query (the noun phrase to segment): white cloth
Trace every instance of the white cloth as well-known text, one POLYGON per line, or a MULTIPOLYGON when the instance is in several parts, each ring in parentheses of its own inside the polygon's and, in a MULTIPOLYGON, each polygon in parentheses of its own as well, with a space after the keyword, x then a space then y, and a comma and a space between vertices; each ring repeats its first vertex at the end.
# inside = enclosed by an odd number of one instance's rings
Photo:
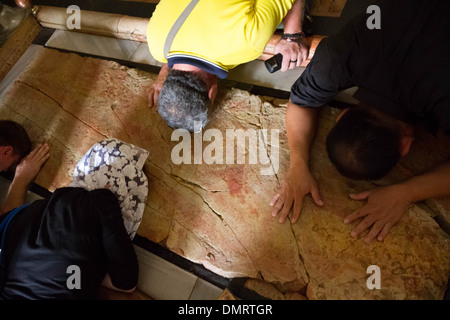
POLYGON ((131 240, 133 239, 141 222, 148 194, 148 181, 142 169, 149 154, 147 150, 138 147, 121 141, 117 139, 108 139, 95 144, 82 158, 75 167, 71 187, 81 187, 87 190, 106 188, 110 189, 117 197, 120 205, 125 227, 131 240))

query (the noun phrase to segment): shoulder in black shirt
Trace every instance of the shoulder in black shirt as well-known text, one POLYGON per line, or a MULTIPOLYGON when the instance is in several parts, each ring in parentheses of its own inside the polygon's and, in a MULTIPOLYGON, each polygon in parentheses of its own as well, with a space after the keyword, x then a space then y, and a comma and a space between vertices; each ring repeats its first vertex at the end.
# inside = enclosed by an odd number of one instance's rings
POLYGON ((365 13, 355 18, 337 34, 321 41, 312 60, 302 75, 294 84, 291 91, 291 101, 298 106, 318 107, 323 105, 335 97, 338 92, 354 86, 359 87, 354 97, 369 106, 378 108, 408 123, 423 122, 431 128, 441 129, 449 135, 450 129, 450 22, 447 15, 450 10, 450 2, 446 0, 390 0, 376 2, 381 11, 381 29, 368 29, 366 23, 370 14, 365 13))
POLYGON ((5 299, 93 299, 106 272, 110 275, 114 286, 126 290, 135 287, 137 282, 138 266, 133 246, 126 232, 118 202, 113 193, 106 189, 89 191, 79 188, 60 188, 48 199, 35 201, 15 217, 7 231, 5 255, 6 265, 4 284, 0 291, 0 296, 5 299), (79 289, 68 284, 68 278, 75 274, 71 265, 79 269, 79 289))

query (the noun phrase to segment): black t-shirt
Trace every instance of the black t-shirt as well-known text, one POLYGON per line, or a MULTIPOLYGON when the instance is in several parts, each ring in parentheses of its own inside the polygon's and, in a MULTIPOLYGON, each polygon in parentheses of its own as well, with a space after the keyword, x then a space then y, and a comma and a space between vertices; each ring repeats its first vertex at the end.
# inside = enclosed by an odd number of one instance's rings
POLYGON ((359 87, 354 96, 360 101, 377 108, 409 123, 423 122, 431 129, 441 129, 448 134, 450 133, 450 18, 450 0, 388 0, 375 2, 380 8, 381 29, 369 29, 366 22, 373 13, 365 13, 355 18, 337 34, 323 39, 317 47, 313 58, 301 76, 291 88, 291 101, 298 106, 319 107, 333 99, 339 91, 355 86, 359 87))
POLYGON ((5 268, 4 284, 0 291, 0 298, 7 299, 93 299, 106 272, 110 275, 113 284, 118 288, 127 290, 136 286, 138 273, 137 258, 131 241, 125 229, 118 201, 111 191, 104 189, 89 191, 79 188, 62 188, 56 190, 50 198, 35 201, 14 217, 6 231, 5 268), (75 284, 80 284, 79 290, 75 284))

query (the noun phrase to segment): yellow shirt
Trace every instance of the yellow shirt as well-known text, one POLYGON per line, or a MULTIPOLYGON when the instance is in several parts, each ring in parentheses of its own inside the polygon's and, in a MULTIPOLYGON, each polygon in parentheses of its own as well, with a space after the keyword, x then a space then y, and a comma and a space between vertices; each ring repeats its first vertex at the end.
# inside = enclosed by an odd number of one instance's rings
MULTIPOLYGON (((262 53, 268 41, 296 0, 200 0, 180 28, 172 43, 168 58, 175 56, 191 56, 209 62, 226 71, 238 65, 258 58, 262 53)), ((167 60, 164 56, 164 47, 167 36, 175 21, 192 0, 161 0, 157 6, 149 22, 147 30, 147 40, 151 55, 157 60, 166 64, 167 60)))

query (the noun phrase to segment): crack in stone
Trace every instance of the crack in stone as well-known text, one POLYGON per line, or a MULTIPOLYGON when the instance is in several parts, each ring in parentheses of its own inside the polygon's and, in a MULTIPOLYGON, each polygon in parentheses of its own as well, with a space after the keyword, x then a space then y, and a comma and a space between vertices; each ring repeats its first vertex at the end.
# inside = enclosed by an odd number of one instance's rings
MULTIPOLYGON (((14 109, 10 109, 10 111, 11 111, 27 120, 28 121, 32 122, 36 127, 40 129, 44 132, 48 132, 46 130, 46 128, 41 127, 41 126, 29 118, 25 115, 21 113, 14 109)), ((72 156, 76 156, 75 155, 72 150, 65 145, 60 139, 52 134, 51 135, 52 139, 59 142, 63 148, 64 147, 72 156)))
MULTIPOLYGON (((194 231, 188 228, 182 223, 175 218, 170 216, 171 224, 170 228, 173 228, 172 227, 173 222, 175 222, 190 232, 198 236, 194 231)), ((183 184, 178 181, 174 178, 173 178, 171 174, 167 174, 163 169, 156 165, 152 163, 151 164, 153 165, 167 176, 174 180, 175 181, 179 184, 184 186, 183 184)), ((172 189, 172 187, 168 185, 165 181, 161 180, 156 176, 150 172, 147 173, 152 176, 165 185, 169 188, 172 189)), ((220 249, 205 241, 205 243, 206 243, 217 251, 221 253, 225 258, 226 256, 220 249)), ((153 207, 148 204, 145 205, 162 215, 165 216, 165 214, 158 209, 157 209, 153 207)), ((195 192, 195 191, 189 188, 191 191, 195 192)))
MULTIPOLYGON (((305 288, 310 282, 310 276, 308 271, 303 257, 297 240, 296 235, 289 217, 288 216, 289 221, 290 229, 294 238, 295 245, 297 249, 299 259, 301 262, 307 278, 308 280, 309 281, 305 284, 305 288)), ((298 221, 297 222, 298 224, 298 221)))
MULTIPOLYGON (((193 234, 198 237, 201 241, 205 243, 205 246, 208 246, 219 253, 224 257, 226 262, 231 262, 223 251, 203 239, 196 234, 192 229, 188 228, 181 222, 172 216, 170 219, 170 225, 168 229, 172 230, 174 222, 175 223, 176 223, 189 232, 193 234)), ((158 209, 157 209, 147 203, 145 205, 159 214, 163 216, 165 216, 165 214, 158 209)), ((162 242, 165 246, 168 238, 169 234, 159 242, 162 244, 162 242)), ((157 178, 157 177, 150 173, 149 174, 154 177, 157 178)), ((167 185, 164 181, 163 183, 167 185)))
MULTIPOLYGON (((274 174, 275 177, 278 183, 278 186, 280 186, 280 180, 277 173, 276 174, 272 159, 269 154, 268 148, 269 142, 264 139, 264 135, 260 135, 261 139, 259 140, 262 141, 264 145, 265 151, 266 149, 266 154, 270 162, 270 164, 273 170, 274 174)), ((270 145, 271 147, 271 151, 272 149, 272 145, 270 145)), ((281 153, 278 153, 278 157, 280 154, 281 153)), ((268 139, 268 135, 266 138, 268 139)))
POLYGON ((25 86, 29 87, 29 88, 38 92, 45 96, 54 102, 62 109, 66 112, 73 116, 76 119, 96 132, 106 138, 107 136, 96 129, 94 128, 90 125, 76 116, 76 115, 68 110, 60 103, 58 101, 42 90, 38 88, 33 87, 33 86, 26 83, 20 80, 17 80, 17 82, 25 86))
MULTIPOLYGON (((296 249, 298 253, 299 260, 301 261, 302 265, 307 277, 308 281, 305 285, 306 288, 310 281, 310 277, 300 250, 299 246, 294 229, 293 229, 291 220, 288 215, 287 219, 289 223, 291 234, 294 240, 296 249)), ((264 144, 265 149, 267 158, 268 158, 279 187, 280 185, 280 179, 277 173, 276 173, 274 165, 271 157, 269 153, 269 144, 272 152, 272 146, 268 140, 268 136, 261 135, 260 141, 264 144)), ((261 118, 267 114, 264 110, 264 101, 261 101, 259 112, 259 124, 255 125, 261 129, 265 129, 262 124, 261 118)), ((260 275, 263 280, 265 279, 260 271, 260 275)), ((281 149, 280 147, 278 156, 280 154, 281 149)), ((253 123, 250 124, 254 125, 253 123)), ((269 130, 271 129, 266 129, 269 130)))
MULTIPOLYGON (((298 244, 295 232, 293 228, 291 220, 289 216, 287 218, 288 220, 292 236, 293 236, 298 255, 301 262, 305 271, 306 275, 308 279, 308 283, 304 286, 306 287, 309 284, 310 278, 309 274, 307 269, 298 244)), ((264 144, 267 156, 270 161, 274 174, 275 177, 278 183, 278 186, 280 186, 280 179, 278 175, 275 171, 275 170, 272 159, 269 154, 268 146, 269 146, 268 140, 264 139, 263 135, 261 140, 264 144)), ((264 107, 264 103, 262 103, 260 107, 260 114, 261 116, 264 112, 263 107, 264 107)), ((270 145, 270 146, 272 150, 272 145, 270 145)), ((261 124, 261 128, 263 128, 261 124)), ((268 135, 266 138, 268 139, 268 135)))
MULTIPOLYGON (((287 218, 288 220, 292 236, 294 239, 295 244, 298 254, 299 260, 301 261, 303 268, 305 271, 308 281, 305 286, 306 288, 310 281, 310 277, 300 250, 299 246, 294 229, 293 229, 291 220, 289 216, 287 218)), ((269 154, 269 145, 270 145, 272 151, 272 146, 268 141, 268 136, 264 137, 262 134, 260 142, 261 141, 262 141, 264 145, 265 151, 266 149, 266 154, 269 160, 279 187, 280 185, 280 179, 278 175, 275 171, 274 165, 272 159, 269 154)), ((259 114, 260 116, 258 117, 262 117, 265 113, 263 109, 264 107, 264 102, 262 102, 260 106, 259 114)), ((261 118, 259 120, 259 125, 258 125, 262 130, 263 128, 261 118)), ((261 273, 261 277, 264 279, 263 275, 261 273)), ((279 151, 280 152, 281 148, 279 151)))
MULTIPOLYGON (((185 179, 172 173, 168 174, 165 170, 158 166, 154 164, 152 164, 156 167, 167 176, 175 181, 182 186, 187 188, 197 194, 207 206, 222 222, 233 234, 236 240, 240 244, 247 254, 253 265, 254 269, 258 272, 261 272, 254 260, 248 249, 244 246, 235 232, 228 223, 227 223, 222 214, 215 210, 203 197, 197 190, 195 190, 196 187, 208 192, 208 190, 202 186, 194 182, 185 179)), ((210 243, 205 242, 210 246, 219 252, 222 252, 210 243)), ((177 222, 186 229, 196 234, 196 233, 187 228, 181 223, 177 221, 177 222)), ((223 256, 227 259, 226 255, 224 253, 223 256)), ((177 219, 171 218, 175 221, 177 219)))
MULTIPOLYGON (((117 113, 116 113, 114 105, 111 105, 110 108, 114 114, 121 124, 123 128, 126 128, 127 127, 117 113)), ((132 137, 129 135, 127 131, 124 132, 127 134, 127 135, 130 141, 133 141, 132 137)))
MULTIPOLYGON (((195 187, 197 187, 207 192, 209 190, 199 184, 192 181, 186 179, 173 173, 171 174, 180 184, 180 181, 188 185, 195 187)), ((201 196, 199 193, 194 190, 190 188, 188 188, 195 192, 201 196)))
MULTIPOLYGON (((221 255, 224 259, 224 260, 227 264, 232 263, 234 262, 228 258, 227 254, 222 251, 221 248, 214 246, 214 243, 211 243, 206 240, 200 236, 193 230, 188 228, 182 223, 176 219, 172 217, 171 222, 170 229, 172 229, 173 224, 176 223, 202 241, 202 246, 208 253, 206 256, 206 261, 207 259, 208 263, 216 267, 216 268, 220 268, 220 265, 214 265, 216 264, 210 262, 210 255, 214 256, 215 255, 210 252, 212 248, 212 250, 215 251, 221 255)), ((197 260, 197 263, 200 263, 204 265, 204 261, 200 259, 201 260, 197 260)), ((183 253, 184 256, 184 251, 180 248, 179 248, 183 253)), ((167 242, 168 236, 167 238, 163 240, 167 242)), ((225 271, 226 273, 231 272, 229 271, 225 271)), ((241 272, 237 272, 242 274, 244 274, 241 272)))
POLYGON ((338 252, 336 256, 340 257, 341 255, 342 254, 347 250, 351 248, 351 247, 355 245, 356 242, 354 241, 352 241, 349 245, 338 252))
MULTIPOLYGON (((173 141, 168 141, 164 136, 162 131, 161 130, 159 123, 159 121, 155 123, 154 126, 157 130, 162 140, 168 144, 173 141)), ((154 106, 153 108, 158 108, 154 106)))

